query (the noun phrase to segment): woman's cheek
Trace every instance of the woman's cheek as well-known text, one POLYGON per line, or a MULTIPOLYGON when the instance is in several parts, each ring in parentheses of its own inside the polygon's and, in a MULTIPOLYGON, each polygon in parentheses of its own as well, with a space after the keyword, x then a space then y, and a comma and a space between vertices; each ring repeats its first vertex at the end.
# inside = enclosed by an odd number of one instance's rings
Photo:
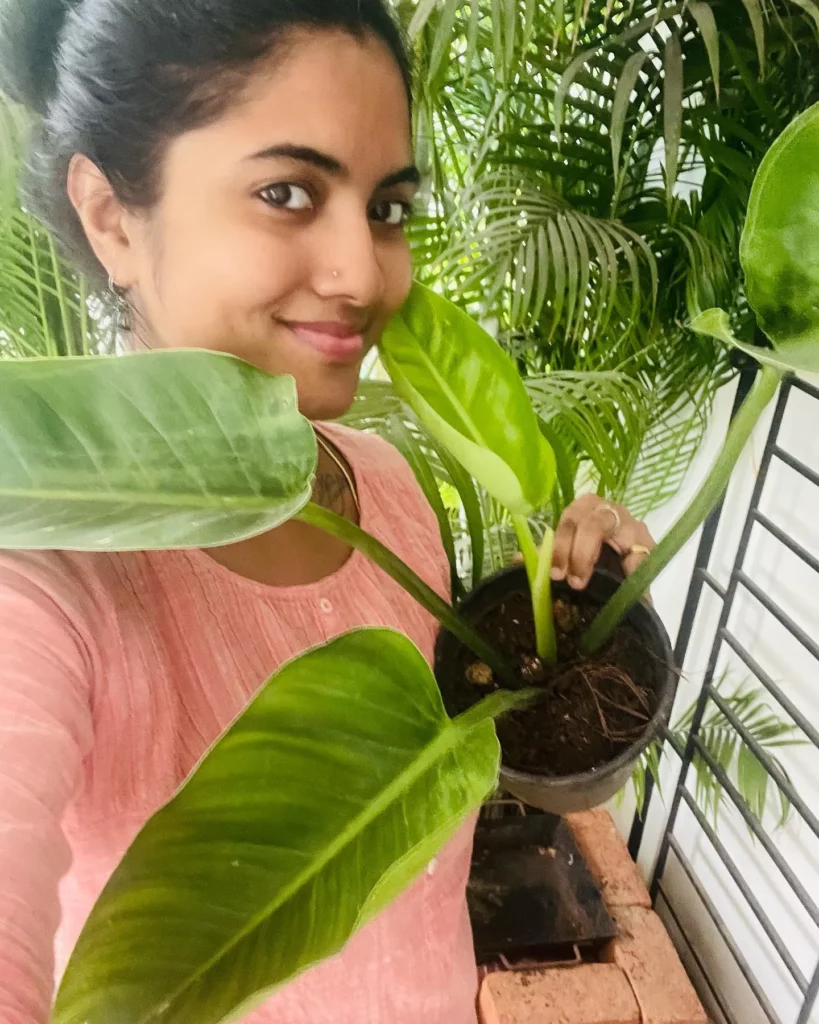
POLYGON ((385 271, 385 304, 388 319, 401 308, 408 296, 412 284, 413 270, 411 254, 408 242, 404 238, 389 255, 389 259, 385 271))

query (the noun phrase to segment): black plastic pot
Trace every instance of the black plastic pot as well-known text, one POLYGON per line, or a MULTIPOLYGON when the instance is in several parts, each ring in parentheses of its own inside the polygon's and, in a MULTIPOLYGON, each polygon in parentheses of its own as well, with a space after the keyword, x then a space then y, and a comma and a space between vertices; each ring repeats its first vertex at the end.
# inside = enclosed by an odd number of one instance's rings
MULTIPOLYGON (((643 752, 659 734, 669 719, 676 691, 678 676, 668 635, 657 613, 646 603, 634 607, 626 619, 642 636, 651 652, 652 675, 657 702, 656 711, 641 737, 609 763, 596 769, 570 776, 558 777, 525 772, 503 765, 501 769, 501 783, 505 789, 528 805, 557 814, 588 809, 606 802, 626 784, 643 752)), ((530 594, 524 567, 515 566, 504 570, 481 582, 461 603, 459 610, 470 622, 475 623, 510 595, 516 593, 530 594)), ((565 583, 553 582, 553 596, 576 604, 591 603, 602 605, 615 591, 621 582, 608 574, 598 570, 585 591, 574 591, 565 583)), ((436 677, 446 702, 447 679, 455 679, 464 645, 447 631, 441 631, 437 640, 435 664, 436 677)))

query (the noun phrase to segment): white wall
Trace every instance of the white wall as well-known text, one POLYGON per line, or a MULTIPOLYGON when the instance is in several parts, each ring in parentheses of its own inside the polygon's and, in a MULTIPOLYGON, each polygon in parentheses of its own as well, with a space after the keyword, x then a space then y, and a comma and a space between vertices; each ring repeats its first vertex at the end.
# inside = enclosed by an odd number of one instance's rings
MULTIPOLYGON (((749 963, 776 1016, 786 1024, 797 1021, 802 999, 793 981, 690 812, 683 805, 674 832, 703 885, 749 963)), ((717 834, 808 980, 819 962, 819 933, 788 884, 736 812, 726 804, 717 834)), ((734 634, 812 723, 819 727, 819 662, 740 586, 729 623, 734 634)), ((819 577, 759 526, 755 526, 745 563, 745 572, 814 639, 819 639, 819 577)), ((718 984, 737 1020, 745 1024, 766 1021, 697 896, 671 855, 664 881, 714 981, 718 984)), ((759 507, 782 529, 819 558, 819 489, 774 459, 759 507)), ((773 403, 736 469, 728 494, 710 570, 723 585, 728 582, 773 412, 773 403)), ((770 837, 814 900, 819 904, 819 841, 796 812, 785 827, 777 830, 773 810, 766 821, 770 837)), ((819 403, 793 389, 781 430, 780 445, 819 473, 819 403)), ((696 697, 710 651, 721 602, 705 587, 679 691, 676 714, 696 697)), ((679 498, 650 519, 655 536, 661 536, 699 483, 723 437, 733 400, 733 387, 722 394, 702 453, 679 498)), ((654 600, 673 638, 677 633, 696 549, 694 541, 656 582, 654 600)), ((779 757, 809 809, 819 817, 819 751, 809 744, 779 750, 779 757)), ((639 861, 647 878, 652 871, 679 765, 673 754, 665 760, 664 798, 653 799, 639 861)), ((729 684, 755 679, 735 654, 723 644, 717 671, 729 669, 729 684)), ((634 801, 628 799, 612 810, 624 834, 631 825, 634 801)), ((791 719, 772 697, 769 704, 784 721, 791 719)), ((810 1020, 819 1022, 819 1004, 810 1020)))

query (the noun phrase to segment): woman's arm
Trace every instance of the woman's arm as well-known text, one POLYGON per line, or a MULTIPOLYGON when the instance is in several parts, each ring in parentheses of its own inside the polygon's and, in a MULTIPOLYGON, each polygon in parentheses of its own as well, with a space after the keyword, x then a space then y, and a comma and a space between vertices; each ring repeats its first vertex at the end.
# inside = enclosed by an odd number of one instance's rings
POLYGON ((14 558, 0 560, 0 980, 0 1024, 47 1024, 54 986, 54 937, 59 921, 58 882, 70 865, 70 850, 61 828, 61 817, 76 787, 82 758, 91 746, 92 729, 89 696, 90 665, 86 649, 65 611, 26 571, 25 555, 19 568, 14 558))

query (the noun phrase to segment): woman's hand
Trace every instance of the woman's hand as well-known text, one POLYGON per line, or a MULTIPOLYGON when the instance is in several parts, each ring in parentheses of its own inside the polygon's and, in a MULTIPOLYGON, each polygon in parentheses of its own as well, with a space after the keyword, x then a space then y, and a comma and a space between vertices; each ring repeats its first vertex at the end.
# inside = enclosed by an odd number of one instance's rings
POLYGON ((636 569, 656 544, 644 523, 635 519, 624 506, 608 502, 595 495, 589 494, 576 499, 564 512, 556 530, 553 555, 552 580, 566 580, 573 589, 582 589, 586 587, 599 560, 605 543, 619 556, 624 573, 628 575, 636 569))

